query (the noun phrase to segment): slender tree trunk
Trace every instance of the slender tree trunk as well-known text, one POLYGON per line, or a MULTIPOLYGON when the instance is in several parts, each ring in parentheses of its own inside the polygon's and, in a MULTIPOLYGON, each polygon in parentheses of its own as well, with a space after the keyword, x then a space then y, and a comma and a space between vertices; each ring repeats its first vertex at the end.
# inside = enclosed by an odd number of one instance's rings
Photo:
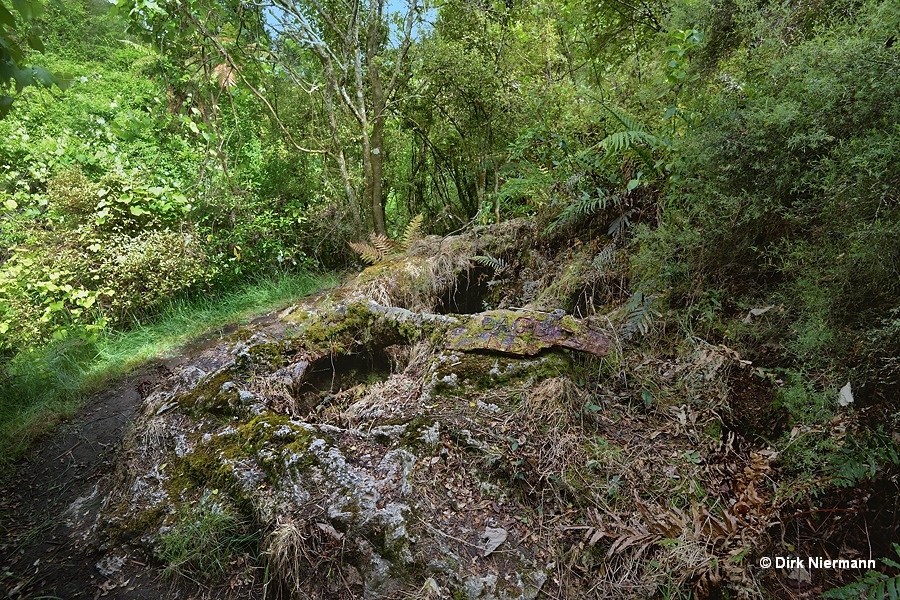
POLYGON ((334 154, 338 164, 355 227, 360 228, 363 224, 361 219, 355 190, 354 190, 346 162, 342 144, 340 139, 338 126, 333 103, 336 84, 335 74, 328 63, 326 67, 327 75, 327 87, 324 96, 332 137, 332 141, 335 147, 334 154))
POLYGON ((499 168, 497 162, 495 158, 494 165, 494 207, 495 211, 496 223, 500 223, 501 216, 500 209, 500 202, 499 189, 500 185, 499 176, 499 168))
POLYGON ((374 227, 377 233, 386 234, 383 197, 384 129, 386 114, 386 99, 381 77, 380 67, 377 63, 379 30, 382 23, 383 5, 384 0, 371 0, 367 35, 366 58, 366 69, 372 96, 372 103, 370 147, 367 152, 370 165, 368 171, 370 178, 367 187, 367 193, 370 204, 374 227))
POLYGON ((371 141, 372 145, 371 156, 371 171, 372 175, 371 188, 371 207, 376 233, 386 234, 386 229, 383 196, 383 176, 384 154, 383 148, 384 134, 384 120, 383 116, 374 120, 371 141))

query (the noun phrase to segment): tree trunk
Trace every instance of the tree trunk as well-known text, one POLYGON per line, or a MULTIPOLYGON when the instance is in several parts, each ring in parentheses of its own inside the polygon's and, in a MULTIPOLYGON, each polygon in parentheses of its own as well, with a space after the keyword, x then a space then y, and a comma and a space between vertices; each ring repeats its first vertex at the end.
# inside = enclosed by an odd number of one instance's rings
POLYGON ((367 193, 375 230, 378 234, 386 234, 383 198, 384 132, 386 113, 386 99, 381 77, 380 67, 377 63, 379 31, 383 20, 383 0, 371 0, 369 21, 367 25, 366 66, 372 97, 372 102, 370 146, 367 157, 370 165, 368 172, 370 179, 367 183, 367 193))

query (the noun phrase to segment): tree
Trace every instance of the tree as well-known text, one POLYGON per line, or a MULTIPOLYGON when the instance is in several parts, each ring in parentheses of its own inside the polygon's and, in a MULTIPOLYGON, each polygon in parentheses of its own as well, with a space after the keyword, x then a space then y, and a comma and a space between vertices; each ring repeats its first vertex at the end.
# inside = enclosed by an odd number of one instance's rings
POLYGON ((345 110, 356 124, 355 132, 360 138, 364 181, 363 207, 367 208, 375 231, 382 234, 386 233, 383 185, 385 153, 385 125, 395 96, 405 79, 403 75, 415 25, 423 9, 418 0, 409 0, 403 16, 396 19, 399 39, 395 47, 390 48, 391 28, 385 13, 386 0, 350 0, 327 4, 317 0, 280 0, 272 9, 277 36, 292 42, 315 56, 321 68, 318 72, 302 72, 288 62, 280 63, 293 80, 309 92, 320 94, 325 106, 333 145, 331 152, 337 160, 349 202, 355 207, 358 203, 348 167, 340 129, 339 108, 345 110))
POLYGON ((164 39, 171 48, 201 40, 237 83, 244 85, 268 108, 273 121, 297 151, 326 154, 336 161, 353 217, 361 226, 365 213, 377 233, 385 233, 384 198, 385 125, 396 95, 405 80, 404 70, 414 30, 423 9, 420 0, 409 0, 403 15, 386 14, 386 0, 344 0, 332 3, 315 0, 277 0, 269 4, 247 4, 240 2, 197 0, 157 2, 153 0, 121 0, 119 6, 130 13, 135 24, 145 29, 149 38, 161 46, 164 39), (330 140, 301 146, 282 120, 272 94, 280 79, 287 79, 295 88, 321 100, 330 140), (364 185, 361 201, 348 159, 346 137, 360 141, 364 185), (227 22, 233 35, 222 36, 227 22), (301 54, 313 56, 314 62, 298 58, 301 54), (253 82, 250 72, 265 76, 253 82), (264 20, 264 32, 258 31, 264 20))
POLYGON ((36 85, 48 88, 54 85, 63 90, 66 86, 65 79, 39 66, 25 67, 25 51, 20 44, 20 40, 25 39, 26 47, 43 52, 43 45, 41 41, 41 30, 35 21, 44 14, 44 7, 40 0, 13 0, 13 7, 19 18, 8 8, 4 0, 0 0, 0 120, 7 115, 14 101, 14 96, 9 94, 13 88, 19 94, 25 87, 36 85))

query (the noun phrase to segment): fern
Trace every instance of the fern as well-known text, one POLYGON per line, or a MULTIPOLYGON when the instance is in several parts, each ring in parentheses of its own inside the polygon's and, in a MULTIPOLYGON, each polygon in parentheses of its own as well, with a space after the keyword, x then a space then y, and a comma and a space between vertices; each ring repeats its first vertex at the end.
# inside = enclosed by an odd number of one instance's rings
POLYGON ((350 242, 349 245, 356 253, 360 255, 361 259, 365 262, 372 265, 376 264, 384 258, 384 254, 377 248, 364 242, 350 242))
POLYGON ((579 222, 606 209, 608 201, 607 194, 600 188, 596 188, 596 195, 592 195, 585 191, 581 193, 579 199, 565 207, 558 217, 548 227, 546 231, 550 233, 579 222))
POLYGON ((135 42, 130 40, 120 39, 119 42, 132 49, 139 51, 143 54, 133 62, 131 66, 133 71, 142 72, 151 68, 159 65, 161 60, 161 56, 152 46, 135 42))
POLYGON ((607 234, 611 236, 617 236, 624 235, 624 232, 631 223, 630 218, 636 212, 633 210, 629 210, 624 212, 615 219, 613 220, 608 229, 607 234))
POLYGON ((619 154, 638 143, 642 142, 652 146, 659 140, 655 136, 646 132, 635 130, 624 130, 609 135, 600 142, 600 146, 613 155, 619 154))
POLYGON ((862 439, 853 439, 842 451, 830 461, 829 470, 834 477, 834 483, 841 487, 853 487, 865 480, 873 478, 888 465, 900 466, 900 455, 897 448, 890 435, 886 434, 882 427, 862 439))
POLYGON ((613 242, 604 247, 593 259, 591 264, 592 268, 599 272, 602 275, 607 272, 607 266, 612 263, 615 258, 616 250, 616 244, 613 242))
POLYGON ((486 267, 493 268, 497 273, 505 269, 509 266, 508 262, 502 259, 495 258, 488 255, 476 255, 472 259, 479 264, 486 267))
POLYGON ((408 251, 413 243, 422 237, 422 226, 424 219, 424 215, 420 213, 410 221, 401 237, 400 245, 402 250, 408 251))
POLYGON ((618 111, 603 103, 600 104, 627 130, 638 132, 645 132, 646 130, 645 126, 637 118, 622 111, 618 111))
MULTIPOLYGON (((891 600, 897 600, 900 595, 900 574, 890 577, 883 573, 870 570, 853 582, 839 588, 834 588, 823 593, 822 598, 834 600, 857 600, 861 598, 867 598, 871 600, 883 600, 887 598, 891 600)), ((881 562, 887 566, 896 569, 900 569, 900 563, 888 558, 881 558, 881 562)), ((900 544, 893 543, 892 547, 899 558, 900 556, 900 544)))
POLYGON ((420 214, 412 220, 406 228, 399 244, 382 234, 372 232, 369 237, 369 242, 350 242, 349 246, 357 253, 364 262, 373 265, 378 263, 391 256, 403 251, 407 251, 413 242, 421 237, 420 231, 424 217, 420 214))
POLYGON ((372 232, 370 235, 370 239, 371 245, 381 253, 382 258, 393 254, 395 250, 395 246, 393 241, 385 235, 372 232))
POLYGON ((633 150, 647 166, 655 171, 658 167, 651 152, 663 144, 662 139, 646 130, 645 126, 637 118, 603 104, 604 108, 622 125, 624 129, 609 135, 598 144, 607 151, 607 157, 611 158, 620 155, 627 150, 633 150))
POLYGON ((622 325, 619 329, 620 335, 626 339, 631 339, 636 332, 646 336, 652 326, 654 318, 661 315, 651 307, 655 297, 649 296, 637 291, 629 300, 626 306, 626 314, 622 325))

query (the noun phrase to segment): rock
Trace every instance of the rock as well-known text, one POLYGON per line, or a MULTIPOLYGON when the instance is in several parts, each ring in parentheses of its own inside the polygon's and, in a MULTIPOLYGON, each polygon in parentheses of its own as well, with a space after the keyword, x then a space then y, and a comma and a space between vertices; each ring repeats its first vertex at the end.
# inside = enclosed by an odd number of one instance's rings
POLYGON ((610 340, 600 332, 594 331, 574 317, 530 311, 497 310, 472 315, 466 323, 449 331, 445 348, 466 351, 487 350, 522 356, 532 356, 544 349, 555 347, 565 347, 601 356, 608 354, 610 347, 610 340))
MULTIPOLYGON (((356 288, 312 300, 254 323, 186 360, 179 373, 148 398, 118 463, 115 489, 105 502, 100 521, 105 524, 110 546, 135 544, 153 556, 184 520, 211 508, 246 524, 266 553, 268 572, 290 597, 335 597, 347 589, 357 598, 405 597, 525 600, 553 585, 541 569, 547 539, 536 544, 526 525, 545 518, 521 500, 523 488, 548 498, 562 497, 554 482, 521 454, 525 446, 538 448, 542 414, 538 409, 528 418, 523 406, 543 381, 566 377, 573 367, 572 350, 603 356, 611 346, 605 335, 562 311, 493 310, 469 315, 443 315, 379 303, 356 288)), ((558 400, 557 414, 580 417, 581 398, 558 400)))

